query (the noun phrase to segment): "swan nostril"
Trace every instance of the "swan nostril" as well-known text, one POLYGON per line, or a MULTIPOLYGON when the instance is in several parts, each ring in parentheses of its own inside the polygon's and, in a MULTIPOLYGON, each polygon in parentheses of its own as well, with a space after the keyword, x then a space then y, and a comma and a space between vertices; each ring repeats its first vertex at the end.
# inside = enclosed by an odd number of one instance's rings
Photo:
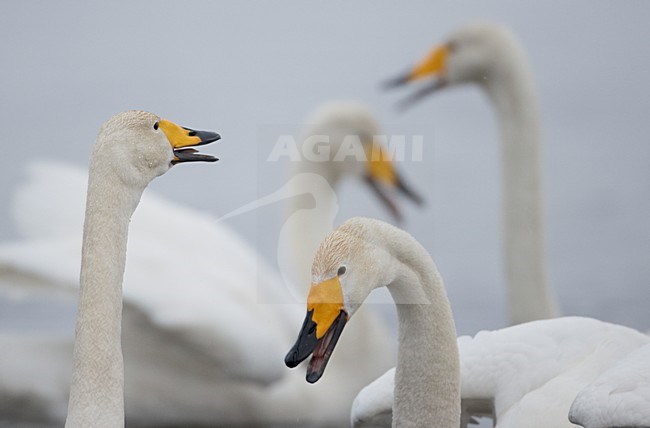
POLYGON ((188 135, 192 137, 196 136, 197 134, 197 132, 195 131, 190 131, 188 135))
POLYGON ((314 323, 310 326, 310 330, 309 328, 308 334, 313 334, 316 328, 316 324, 314 323))

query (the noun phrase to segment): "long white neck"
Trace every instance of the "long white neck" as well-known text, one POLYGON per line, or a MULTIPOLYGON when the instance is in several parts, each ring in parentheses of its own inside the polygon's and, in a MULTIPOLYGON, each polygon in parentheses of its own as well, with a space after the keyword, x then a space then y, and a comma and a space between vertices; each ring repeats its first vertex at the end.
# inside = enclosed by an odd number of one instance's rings
POLYGON ((538 319, 557 317, 557 307, 555 297, 547 284, 541 174, 540 134, 534 81, 525 58, 518 52, 513 52, 514 57, 505 73, 487 82, 485 87, 496 108, 502 139, 502 178, 506 273, 509 290, 511 324, 516 324, 538 319))
POLYGON ((115 427, 124 426, 123 360, 121 346, 122 284, 125 262, 129 221, 144 189, 125 185, 117 176, 98 162, 91 161, 83 239, 79 305, 77 319, 72 382, 66 427, 115 427))
POLYGON ((315 254, 322 240, 332 231, 336 215, 338 211, 338 202, 335 188, 337 180, 327 163, 299 162, 292 168, 292 178, 289 183, 289 194, 294 196, 289 200, 285 219, 286 219, 281 237, 281 250, 279 254, 279 262, 282 272, 290 272, 291 284, 298 284, 301 296, 309 287, 311 283, 311 273, 310 268, 315 254))
POLYGON ((450 305, 440 276, 429 254, 413 237, 400 231, 398 236, 388 236, 387 248, 401 264, 397 277, 388 287, 396 303, 399 323, 397 363, 395 377, 393 419, 393 427, 423 427, 456 428, 460 425, 460 367, 455 326, 450 305))

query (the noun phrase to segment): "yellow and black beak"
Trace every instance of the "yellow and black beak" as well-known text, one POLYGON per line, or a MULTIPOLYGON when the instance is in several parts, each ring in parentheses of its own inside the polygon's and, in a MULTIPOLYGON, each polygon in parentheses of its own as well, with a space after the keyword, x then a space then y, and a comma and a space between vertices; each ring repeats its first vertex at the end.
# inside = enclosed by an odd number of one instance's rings
POLYGON ((418 205, 423 205, 423 199, 407 185, 395 168, 393 163, 385 149, 381 145, 369 143, 366 147, 367 168, 366 169, 365 181, 371 188, 391 214, 397 223, 402 221, 402 215, 398 205, 387 189, 395 189, 418 205))
POLYGON ((446 86, 447 82, 445 76, 447 65, 447 61, 450 50, 448 45, 444 44, 435 48, 432 52, 413 68, 407 72, 390 80, 385 83, 385 88, 390 89, 403 86, 421 79, 432 77, 438 77, 432 83, 423 87, 402 101, 399 105, 401 109, 405 109, 430 94, 446 86))
POLYGON ((221 138, 218 133, 207 131, 198 131, 180 126, 168 120, 163 119, 158 122, 158 126, 166 136, 172 147, 174 154, 174 158, 172 164, 187 162, 214 162, 219 160, 213 156, 199 153, 194 147, 205 145, 217 141, 221 138))
POLYGON ((343 296, 338 276, 317 284, 312 285, 308 298, 307 314, 295 344, 285 357, 285 364, 290 368, 294 368, 311 355, 312 357, 307 368, 306 379, 308 383, 314 383, 320 379, 323 373, 348 319, 348 315, 343 303, 343 296))

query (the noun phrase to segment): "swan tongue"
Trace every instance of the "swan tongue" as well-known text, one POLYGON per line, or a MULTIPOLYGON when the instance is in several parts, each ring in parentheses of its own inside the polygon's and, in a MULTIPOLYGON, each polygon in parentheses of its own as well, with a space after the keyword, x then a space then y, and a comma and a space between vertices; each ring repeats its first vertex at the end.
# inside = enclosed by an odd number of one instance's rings
POLYGON ((347 321, 347 314, 342 310, 332 325, 321 339, 317 343, 313 350, 313 354, 308 366, 306 378, 307 382, 314 383, 320 379, 323 374, 328 362, 347 321))

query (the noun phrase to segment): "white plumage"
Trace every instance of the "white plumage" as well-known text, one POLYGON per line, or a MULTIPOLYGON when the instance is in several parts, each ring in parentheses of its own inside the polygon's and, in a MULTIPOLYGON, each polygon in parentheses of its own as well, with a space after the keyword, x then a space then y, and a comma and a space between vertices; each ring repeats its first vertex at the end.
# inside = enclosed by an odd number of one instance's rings
MULTIPOLYGON (((608 373, 622 371, 622 367, 634 367, 634 363, 626 358, 631 352, 645 350, 650 341, 649 337, 633 329, 588 318, 565 317, 556 319, 536 321, 499 330, 478 332, 474 337, 464 336, 458 338, 461 367, 461 394, 465 422, 473 415, 486 416, 494 414, 498 428, 521 427, 573 427, 568 418, 570 406, 577 394, 593 381, 597 385, 600 374, 609 379, 608 373)), ((355 400, 352 412, 353 425, 358 427, 390 426, 394 370, 392 369, 362 390, 355 400), (367 422, 379 420, 384 423, 367 422)), ((637 359, 632 353, 635 363, 642 363, 641 353, 637 359)), ((637 386, 643 382, 643 376, 639 376, 637 386)))
MULTIPOLYGON (((304 373, 286 371, 281 361, 293 337, 293 327, 303 314, 304 306, 291 304, 310 283, 299 284, 293 291, 264 261, 255 250, 215 217, 173 203, 146 191, 131 221, 124 284, 124 323, 123 336, 126 371, 126 419, 151 424, 188 422, 211 423, 341 423, 347 420, 352 399, 358 390, 393 363, 392 345, 381 324, 372 313, 359 314, 357 325, 362 332, 361 337, 355 337, 354 328, 350 328, 348 351, 342 341, 339 357, 332 362, 330 377, 317 388, 304 384, 304 373), (370 363, 358 368, 358 353, 377 355, 370 363), (286 304, 264 304, 261 295, 286 304)), ((81 169, 50 162, 37 162, 28 167, 28 181, 17 191, 13 210, 18 230, 26 239, 0 246, 0 287, 7 295, 26 297, 40 291, 74 296, 77 291, 86 175, 81 169)), ((332 225, 336 211, 335 183, 345 175, 363 176, 365 167, 348 163, 333 174, 325 174, 326 192, 312 187, 308 189, 317 201, 316 208, 293 206, 286 224, 287 233, 302 238, 302 245, 322 239, 332 225), (317 227, 303 228, 323 219, 328 220, 317 227), (297 215, 305 220, 295 223, 290 220, 297 215)), ((346 132, 379 133, 366 109, 355 103, 330 104, 312 119, 320 132, 335 133, 341 121, 348 125, 346 132)), ((28 381, 23 384, 9 383, 15 396, 27 396, 50 403, 55 408, 65 401, 65 385, 56 388, 58 394, 43 394, 28 381)), ((12 362, 14 373, 29 376, 31 366, 40 362, 45 368, 49 364, 46 349, 32 361, 15 357, 12 362)), ((58 421, 65 412, 59 408, 46 411, 43 415, 58 421)), ((58 348, 71 349, 71 339, 63 337, 57 344, 58 348)), ((21 339, 13 335, 9 340, 15 343, 21 339)))
MULTIPOLYGON (((313 285, 308 299, 310 308, 295 344, 287 356, 287 365, 291 367, 311 355, 308 372, 312 371, 314 382, 328 375, 324 370, 330 355, 335 355, 338 336, 344 336, 346 326, 354 323, 357 312, 372 291, 384 287, 388 289, 397 309, 399 329, 398 340, 398 359, 394 385, 395 397, 393 427, 424 427, 457 428, 460 420, 460 395, 459 362, 455 327, 451 309, 441 277, 428 252, 408 233, 380 221, 366 218, 351 218, 324 239, 316 254, 312 267, 313 285), (323 329, 322 337, 312 333, 323 329), (327 316, 336 311, 337 317, 327 316)), ((368 354, 365 359, 375 358, 368 354)))
POLYGON ((646 345, 634 351, 597 377, 594 381, 581 390, 572 404, 569 415, 571 421, 587 428, 634 427, 650 427, 650 345, 646 345))
POLYGON ((434 77, 434 81, 407 100, 418 100, 431 93, 448 87, 471 84, 476 84, 486 93, 495 111, 501 136, 502 206, 505 268, 511 324, 555 317, 558 313, 558 306, 553 290, 548 284, 545 248, 544 213, 539 116, 534 78, 524 51, 512 33, 503 27, 487 23, 477 23, 464 26, 456 30, 426 58, 408 74, 395 80, 393 85, 401 85, 421 78, 434 77))

